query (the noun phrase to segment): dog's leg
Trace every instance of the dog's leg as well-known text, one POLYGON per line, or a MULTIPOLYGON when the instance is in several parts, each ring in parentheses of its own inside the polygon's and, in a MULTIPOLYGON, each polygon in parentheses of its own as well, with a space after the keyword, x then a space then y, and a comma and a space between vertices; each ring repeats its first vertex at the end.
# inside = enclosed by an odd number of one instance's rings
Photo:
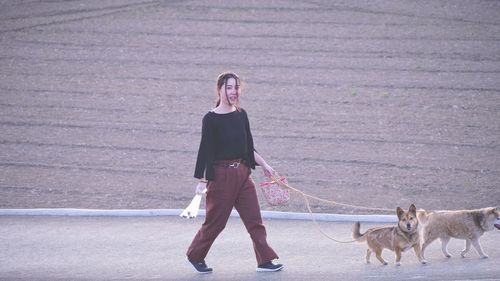
POLYGON ((440 238, 441 242, 441 249, 445 257, 449 258, 453 256, 448 252, 447 247, 448 244, 451 238, 449 237, 442 237, 440 238))
POLYGON ((398 266, 402 265, 401 264, 401 252, 402 252, 400 248, 398 247, 395 248, 396 261, 395 265, 398 266))
POLYGON ((485 254, 479 242, 479 238, 475 238, 473 239, 472 240, 472 244, 478 253, 481 257, 482 258, 488 258, 488 255, 485 254))
POLYGON ((370 264, 370 259, 372 251, 368 248, 366 254, 366 263, 369 264, 370 264))
POLYGON ((428 236, 430 235, 424 235, 423 241, 421 248, 421 256, 424 260, 425 258, 425 249, 437 238, 431 237, 428 236))
POLYGON ((469 252, 471 244, 471 240, 470 239, 466 239, 465 242, 465 248, 461 253, 461 257, 464 258, 465 258, 466 254, 469 252))
POLYGON ((382 251, 382 249, 377 249, 375 252, 377 258, 383 265, 387 265, 388 263, 383 259, 381 255, 382 251))
POLYGON ((422 264, 426 264, 428 262, 423 258, 421 248, 419 244, 417 244, 413 246, 415 253, 420 263, 421 262, 422 264))

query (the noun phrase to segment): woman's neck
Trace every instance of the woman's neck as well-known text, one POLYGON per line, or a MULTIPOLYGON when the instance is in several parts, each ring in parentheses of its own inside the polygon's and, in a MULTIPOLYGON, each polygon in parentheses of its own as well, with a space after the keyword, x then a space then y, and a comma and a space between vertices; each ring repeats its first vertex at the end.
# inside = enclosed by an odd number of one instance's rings
POLYGON ((218 113, 228 113, 232 112, 236 110, 236 107, 233 105, 228 105, 220 103, 213 111, 213 112, 218 113))

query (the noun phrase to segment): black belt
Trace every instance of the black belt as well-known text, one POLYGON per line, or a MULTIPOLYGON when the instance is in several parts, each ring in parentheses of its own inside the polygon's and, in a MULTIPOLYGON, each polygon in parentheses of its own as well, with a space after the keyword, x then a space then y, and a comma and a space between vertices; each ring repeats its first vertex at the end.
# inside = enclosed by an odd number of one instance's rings
POLYGON ((244 162, 240 159, 236 160, 216 160, 214 164, 217 166, 220 166, 230 168, 235 168, 235 169, 239 167, 239 166, 244 162))

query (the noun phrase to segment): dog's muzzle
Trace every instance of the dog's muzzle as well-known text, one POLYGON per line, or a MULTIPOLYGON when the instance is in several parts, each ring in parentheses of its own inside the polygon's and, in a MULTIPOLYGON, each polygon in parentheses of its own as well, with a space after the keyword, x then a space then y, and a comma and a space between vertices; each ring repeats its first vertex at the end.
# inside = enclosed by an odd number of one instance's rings
POLYGON ((500 229, 500 224, 494 224, 494 227, 498 229, 499 231, 500 229))

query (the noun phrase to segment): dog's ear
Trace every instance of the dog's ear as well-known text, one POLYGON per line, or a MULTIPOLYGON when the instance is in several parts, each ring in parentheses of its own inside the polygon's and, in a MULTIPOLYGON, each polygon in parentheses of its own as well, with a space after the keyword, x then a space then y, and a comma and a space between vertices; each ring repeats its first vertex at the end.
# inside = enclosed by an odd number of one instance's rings
POLYGON ((403 215, 404 214, 404 210, 402 208, 398 207, 397 208, 396 210, 398 218, 399 218, 400 220, 403 215))
POLYGON ((416 215, 416 206, 413 204, 411 204, 409 208, 409 212, 415 215, 416 215))
POLYGON ((490 214, 497 216, 500 216, 500 207, 490 207, 488 208, 487 209, 487 213, 490 214))

